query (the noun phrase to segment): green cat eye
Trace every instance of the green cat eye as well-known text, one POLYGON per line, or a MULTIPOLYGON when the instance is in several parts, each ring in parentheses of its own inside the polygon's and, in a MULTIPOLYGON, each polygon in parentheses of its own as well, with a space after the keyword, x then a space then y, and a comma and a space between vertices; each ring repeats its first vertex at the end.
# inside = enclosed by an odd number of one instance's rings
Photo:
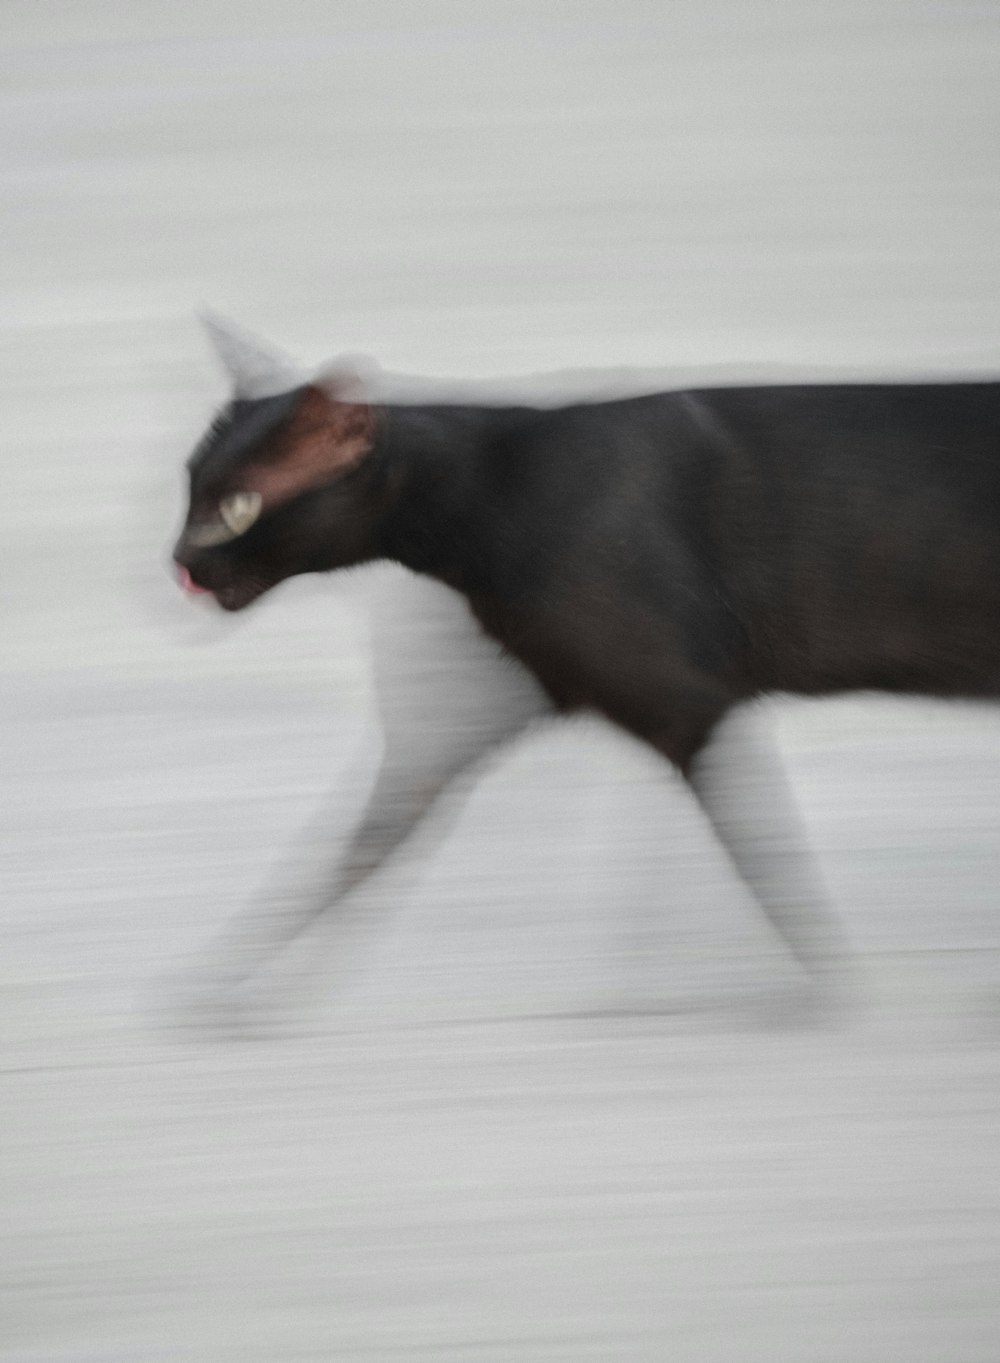
POLYGON ((219 510, 222 520, 233 536, 239 536, 249 529, 259 517, 262 505, 261 493, 254 491, 240 491, 232 494, 223 499, 219 506, 219 510))
POLYGON ((205 548, 220 545, 240 536, 248 530, 259 517, 262 507, 262 495, 255 491, 241 491, 230 494, 219 503, 220 520, 190 526, 186 533, 187 542, 195 547, 205 548))

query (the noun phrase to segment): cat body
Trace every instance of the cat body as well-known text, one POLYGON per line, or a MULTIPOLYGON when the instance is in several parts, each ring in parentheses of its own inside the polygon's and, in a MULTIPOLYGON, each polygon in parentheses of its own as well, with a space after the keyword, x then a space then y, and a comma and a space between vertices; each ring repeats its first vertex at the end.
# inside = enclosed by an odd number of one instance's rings
POLYGON ((994 696, 1000 678, 1000 382, 719 389, 670 393, 557 409, 400 406, 371 411, 310 386, 256 405, 239 402, 192 463, 192 511, 175 553, 179 564, 227 609, 239 609, 288 576, 391 558, 464 594, 481 625, 529 668, 560 708, 593 707, 686 767, 723 712, 741 700, 774 691, 818 694, 858 688, 960 696, 994 696), (253 525, 219 543, 203 546, 197 533, 224 500, 249 492, 264 499, 253 525), (299 453, 307 441, 318 447, 307 462, 299 453))
MULTIPOLYGON (((838 935, 802 839, 755 838, 756 811, 735 807, 708 754, 721 719, 742 702, 777 691, 813 695, 863 688, 944 696, 993 697, 1000 686, 1000 382, 961 382, 723 387, 658 393, 554 408, 431 403, 369 404, 355 379, 337 373, 281 391, 237 395, 190 460, 190 507, 174 556, 186 582, 238 611, 289 576, 388 558, 460 592, 483 629, 526 668, 556 710, 593 709, 655 748, 687 777, 742 876, 800 959, 813 968, 840 954, 838 935)), ((414 826, 423 804, 382 840, 390 850, 414 826)), ((385 855, 371 846, 363 859, 368 870, 385 855)), ((455 774, 447 764, 431 795, 455 774)), ((358 882, 359 870, 333 896, 358 882)), ((387 823, 375 809, 372 828, 387 823)))

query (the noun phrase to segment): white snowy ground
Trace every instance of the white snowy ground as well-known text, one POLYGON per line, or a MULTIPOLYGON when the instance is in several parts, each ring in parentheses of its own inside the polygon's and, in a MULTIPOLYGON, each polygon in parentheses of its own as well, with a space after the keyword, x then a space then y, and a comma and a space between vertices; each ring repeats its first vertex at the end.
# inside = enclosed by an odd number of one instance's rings
MULTIPOLYGON (((488 773, 436 854, 394 867, 375 891, 363 965, 341 980, 320 934, 311 948, 312 988, 294 1029, 253 1040, 173 1025, 170 983, 242 907, 325 800, 331 850, 361 806, 376 750, 368 672, 370 619, 383 640, 441 606, 390 570, 286 587, 234 624, 177 600, 164 560, 179 511, 180 463, 221 389, 191 315, 206 300, 318 362, 341 350, 370 351, 389 370, 475 377, 632 365, 686 372, 911 374, 1000 368, 1000 14, 992 0, 648 0, 371 2, 5 0, 2 13, 0 642, 0 1358, 6 1363, 424 1360, 447 1363, 995 1363, 1000 1356, 1000 717, 988 709, 857 700, 775 709, 795 786, 864 971, 864 999, 830 1030, 765 1029, 744 1002, 788 985, 795 975, 732 881, 678 784, 635 748, 589 721, 534 733, 488 773)), ((448 684, 448 658, 434 646, 402 665, 398 686, 448 684)))

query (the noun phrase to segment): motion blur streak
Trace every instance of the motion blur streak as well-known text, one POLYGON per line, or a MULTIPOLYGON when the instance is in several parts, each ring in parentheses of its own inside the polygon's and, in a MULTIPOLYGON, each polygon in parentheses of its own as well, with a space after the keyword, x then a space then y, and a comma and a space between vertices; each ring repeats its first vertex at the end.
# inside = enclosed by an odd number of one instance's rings
MULTIPOLYGON (((372 353, 387 371, 483 380, 562 371, 536 392, 620 383, 631 366, 674 380, 1000 372, 1000 10, 986 0, 578 0, 317 1, 6 1, 2 27, 2 262, 0 842, 0 1359, 5 1363, 348 1360, 496 1363, 996 1363, 1000 1333, 999 1003, 1000 716, 992 709, 869 700, 774 705, 741 723, 771 726, 863 979, 837 1027, 810 1031, 781 1016, 800 977, 741 894, 679 782, 646 754, 591 720, 533 729, 357 898, 350 946, 323 921, 262 975, 239 1017, 182 1004, 185 987, 259 947, 284 913, 327 880, 374 777, 381 718, 411 754, 475 748, 497 663, 448 596, 389 569, 287 584, 237 622, 180 595, 166 559, 182 501, 176 470, 221 393, 193 313, 210 302, 315 364, 345 350, 372 353)), ((768 790, 737 794, 766 811, 768 790)))

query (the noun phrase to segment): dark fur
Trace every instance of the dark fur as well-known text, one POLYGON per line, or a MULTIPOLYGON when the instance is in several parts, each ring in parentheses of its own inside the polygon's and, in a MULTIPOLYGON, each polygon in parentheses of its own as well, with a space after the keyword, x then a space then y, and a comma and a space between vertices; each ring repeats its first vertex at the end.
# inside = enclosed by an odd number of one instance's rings
MULTIPOLYGON (((861 687, 944 696, 992 697, 1000 690, 1000 383, 966 383, 719 388, 549 409, 396 404, 373 410, 327 385, 231 406, 192 457, 190 516, 175 551, 178 563, 228 610, 238 610, 286 577, 385 558, 437 578, 464 595, 482 626, 530 669, 559 708, 592 707, 652 745, 685 773, 737 868, 775 927, 804 964, 824 973, 846 953, 767 745, 740 757, 762 800, 739 798, 704 749, 723 714, 749 698, 776 691, 821 694, 861 687), (244 534, 215 548, 196 548, 192 539, 228 493, 247 490, 261 499, 262 515, 244 534)), ((399 772, 388 757, 326 901, 298 909, 293 924, 260 933, 256 961, 362 882, 407 835, 466 760, 447 749, 422 773, 399 772)))
MULTIPOLYGON (((685 771, 717 720, 738 701, 775 690, 815 694, 862 687, 948 696, 993 696, 1000 685, 1000 384, 996 383, 734 388, 671 393, 553 410, 451 406, 389 406, 375 413, 373 446, 359 463, 275 507, 236 542, 202 551, 179 541, 176 558, 230 610, 287 577, 386 557, 438 578, 465 595, 481 624, 534 673, 561 708, 591 706, 652 744, 685 771)), ((193 515, 239 484, 247 463, 265 464, 309 388, 296 394, 233 406, 223 431, 208 438, 191 463, 193 515)))

